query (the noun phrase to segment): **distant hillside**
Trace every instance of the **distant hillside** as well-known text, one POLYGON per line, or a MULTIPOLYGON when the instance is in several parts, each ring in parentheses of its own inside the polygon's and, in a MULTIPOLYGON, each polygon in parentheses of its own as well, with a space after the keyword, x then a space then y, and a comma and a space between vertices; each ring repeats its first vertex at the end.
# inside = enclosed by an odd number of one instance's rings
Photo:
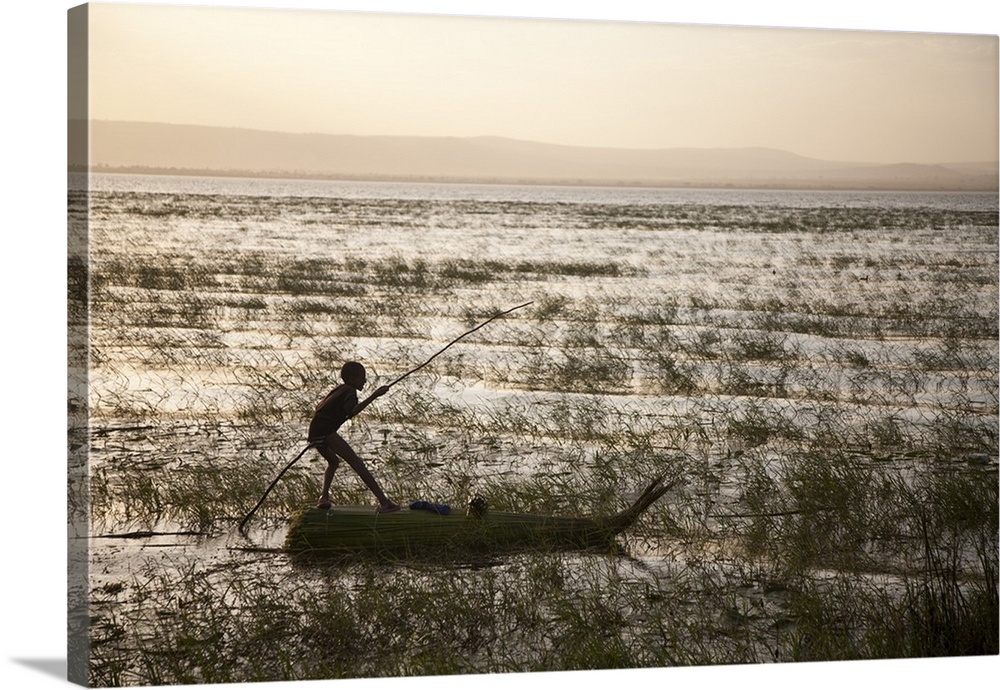
MULTIPOLYGON (((993 191, 998 190, 998 164, 964 163, 941 165, 902 164, 889 166, 811 159, 783 151, 762 148, 641 150, 561 146, 491 137, 474 138, 361 136, 277 133, 242 129, 127 122, 92 121, 90 169, 156 173, 316 177, 359 179, 386 179, 579 184, 620 184, 670 186, 730 186, 928 190, 970 190, 993 191)), ((81 150, 70 150, 70 169, 86 169, 85 156, 81 150)), ((82 122, 69 125, 83 131, 82 122)))

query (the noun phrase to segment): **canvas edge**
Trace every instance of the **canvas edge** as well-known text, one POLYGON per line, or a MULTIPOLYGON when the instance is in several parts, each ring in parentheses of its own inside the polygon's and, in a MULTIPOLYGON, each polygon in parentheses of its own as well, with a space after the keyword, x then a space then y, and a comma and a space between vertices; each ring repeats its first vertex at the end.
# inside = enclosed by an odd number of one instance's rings
POLYGON ((89 69, 89 6, 81 5, 67 10, 67 330, 67 663, 67 681, 81 685, 89 685, 89 430, 89 256, 88 175, 69 172, 82 163, 85 171, 89 153, 88 121, 89 117, 88 73, 89 69))

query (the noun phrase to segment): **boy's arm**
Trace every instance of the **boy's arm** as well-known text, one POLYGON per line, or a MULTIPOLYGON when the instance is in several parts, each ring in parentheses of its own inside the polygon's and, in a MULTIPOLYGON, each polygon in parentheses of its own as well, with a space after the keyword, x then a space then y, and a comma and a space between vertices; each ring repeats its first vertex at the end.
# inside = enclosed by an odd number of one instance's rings
POLYGON ((351 418, 359 414, 372 402, 377 398, 389 392, 390 388, 389 386, 382 386, 377 389, 367 398, 359 403, 355 408, 351 414, 351 418))

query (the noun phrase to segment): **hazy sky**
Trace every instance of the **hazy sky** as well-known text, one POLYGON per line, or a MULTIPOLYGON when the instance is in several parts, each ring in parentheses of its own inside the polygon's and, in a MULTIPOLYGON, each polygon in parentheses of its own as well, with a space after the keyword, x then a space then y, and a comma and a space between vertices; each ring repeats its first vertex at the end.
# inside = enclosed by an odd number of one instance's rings
POLYGON ((623 22, 457 17, 144 5, 95 4, 91 6, 91 114, 92 118, 242 127, 281 131, 368 135, 499 136, 562 144, 636 148, 765 146, 819 158, 879 162, 996 161, 998 142, 998 42, 995 36, 751 28, 623 22))

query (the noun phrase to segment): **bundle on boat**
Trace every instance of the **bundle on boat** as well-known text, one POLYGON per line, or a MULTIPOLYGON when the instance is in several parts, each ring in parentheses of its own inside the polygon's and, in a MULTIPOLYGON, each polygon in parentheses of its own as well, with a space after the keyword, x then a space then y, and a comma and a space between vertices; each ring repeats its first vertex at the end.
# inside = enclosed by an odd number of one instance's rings
POLYGON ((675 484, 664 485, 662 476, 654 480, 628 509, 612 516, 591 518, 551 516, 499 511, 453 511, 443 515, 434 511, 405 509, 393 513, 379 514, 369 506, 334 506, 328 509, 309 508, 293 514, 285 542, 285 549, 295 552, 350 551, 387 551, 414 553, 455 549, 466 551, 500 550, 533 547, 566 548, 587 548, 610 543, 614 537, 629 528, 644 511, 675 484))

